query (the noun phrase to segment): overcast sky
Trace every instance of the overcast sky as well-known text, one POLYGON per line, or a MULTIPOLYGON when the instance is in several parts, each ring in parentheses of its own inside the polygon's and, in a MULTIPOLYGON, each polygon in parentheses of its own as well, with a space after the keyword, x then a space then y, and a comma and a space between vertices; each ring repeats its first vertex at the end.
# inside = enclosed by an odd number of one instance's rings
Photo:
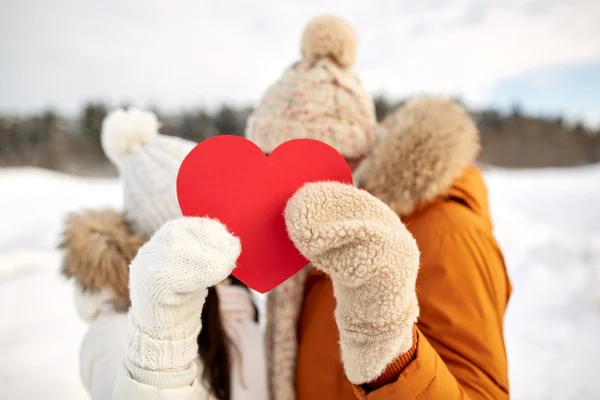
POLYGON ((113 104, 127 102, 141 106, 156 105, 171 111, 201 105, 213 106, 225 101, 237 104, 253 104, 287 66, 298 59, 300 38, 304 25, 311 17, 323 13, 335 13, 348 19, 359 31, 359 58, 355 70, 369 91, 400 97, 426 92, 461 96, 472 105, 510 105, 518 99, 525 110, 548 113, 562 111, 573 119, 584 119, 589 123, 600 123, 600 0, 365 0, 95 0, 0 0, 0 111, 30 112, 49 106, 63 112, 75 113, 86 100, 101 99, 113 104))

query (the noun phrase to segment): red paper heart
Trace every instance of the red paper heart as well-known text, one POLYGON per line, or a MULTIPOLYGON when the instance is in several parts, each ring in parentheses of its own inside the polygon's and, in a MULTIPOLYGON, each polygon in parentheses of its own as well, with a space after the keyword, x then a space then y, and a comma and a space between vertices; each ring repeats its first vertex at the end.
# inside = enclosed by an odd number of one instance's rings
POLYGON ((336 181, 352 184, 352 175, 350 169, 343 157, 333 148, 322 142, 310 139, 297 139, 286 142, 278 147, 267 157, 258 146, 243 137, 224 135, 207 139, 196 146, 183 161, 177 176, 177 193, 182 215, 207 217, 220 220, 230 232, 241 239, 242 251, 232 275, 260 293, 265 293, 295 274, 309 263, 295 247, 288 237, 283 214, 288 199, 307 182, 336 181))

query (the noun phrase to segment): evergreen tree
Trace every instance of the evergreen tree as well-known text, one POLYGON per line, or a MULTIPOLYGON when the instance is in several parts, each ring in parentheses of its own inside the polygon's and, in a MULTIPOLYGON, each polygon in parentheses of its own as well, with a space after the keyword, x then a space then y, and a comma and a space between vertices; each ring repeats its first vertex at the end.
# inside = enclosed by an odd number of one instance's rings
POLYGON ((85 142, 89 147, 93 155, 97 158, 104 158, 101 146, 101 133, 102 123, 108 112, 107 107, 101 103, 89 103, 84 108, 80 117, 79 123, 80 125, 80 130, 85 142))

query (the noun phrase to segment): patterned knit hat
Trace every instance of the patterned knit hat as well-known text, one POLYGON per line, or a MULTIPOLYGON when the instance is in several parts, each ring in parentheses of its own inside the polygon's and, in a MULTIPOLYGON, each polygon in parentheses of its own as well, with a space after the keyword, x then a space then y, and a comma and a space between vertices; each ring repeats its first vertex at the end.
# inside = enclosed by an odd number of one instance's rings
POLYGON ((305 29, 301 44, 302 60, 289 67, 278 81, 269 88, 249 119, 245 135, 260 147, 264 152, 269 153, 282 143, 289 140, 299 138, 311 138, 320 140, 334 147, 346 158, 358 158, 368 153, 375 141, 376 131, 376 121, 374 103, 357 78, 349 69, 355 63, 357 48, 357 37, 353 27, 338 17, 327 15, 312 20, 305 29))
POLYGON ((127 110, 118 109, 112 112, 103 120, 101 139, 105 154, 118 168, 124 189, 124 215, 136 232, 150 235, 168 221, 181 216, 176 193, 176 179, 180 165, 187 154, 195 147, 196 143, 179 138, 159 134, 160 124, 153 113, 131 108, 127 110))

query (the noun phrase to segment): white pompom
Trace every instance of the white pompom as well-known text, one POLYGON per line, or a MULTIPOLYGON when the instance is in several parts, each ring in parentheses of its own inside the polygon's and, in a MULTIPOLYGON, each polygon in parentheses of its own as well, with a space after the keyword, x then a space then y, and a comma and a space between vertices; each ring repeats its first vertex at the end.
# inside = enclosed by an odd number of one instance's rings
POLYGON ((110 113, 104 120, 102 126, 101 141, 103 149, 107 157, 116 165, 120 165, 122 158, 134 147, 146 143, 159 134, 160 123, 154 113, 140 110, 136 108, 129 108, 128 110, 118 109, 110 113))

